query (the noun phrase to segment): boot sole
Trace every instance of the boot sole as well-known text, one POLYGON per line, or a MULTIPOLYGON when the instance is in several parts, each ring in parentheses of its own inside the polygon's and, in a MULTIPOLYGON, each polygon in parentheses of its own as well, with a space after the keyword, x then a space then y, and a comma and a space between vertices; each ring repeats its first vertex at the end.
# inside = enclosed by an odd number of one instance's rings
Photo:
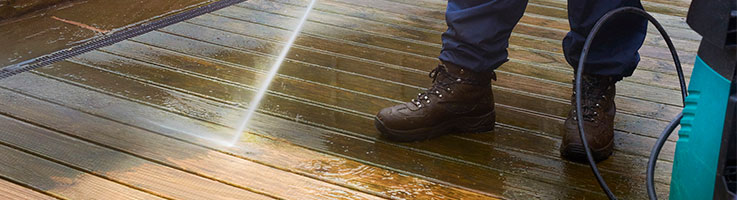
MULTIPOLYGON (((588 161, 585 149, 583 144, 569 144, 565 147, 561 146, 561 156, 571 161, 583 163, 587 163, 588 161)), ((613 151, 614 144, 614 140, 612 139, 609 144, 604 147, 600 149, 592 149, 592 157, 594 158, 595 162, 599 162, 608 159, 612 155, 613 151)))
POLYGON ((421 141, 447 134, 456 133, 473 133, 486 132, 494 130, 495 124, 495 111, 491 111, 490 113, 477 117, 468 117, 458 118, 430 127, 426 127, 409 130, 395 130, 386 127, 382 121, 375 117, 375 126, 381 133, 384 138, 394 141, 401 142, 421 141))

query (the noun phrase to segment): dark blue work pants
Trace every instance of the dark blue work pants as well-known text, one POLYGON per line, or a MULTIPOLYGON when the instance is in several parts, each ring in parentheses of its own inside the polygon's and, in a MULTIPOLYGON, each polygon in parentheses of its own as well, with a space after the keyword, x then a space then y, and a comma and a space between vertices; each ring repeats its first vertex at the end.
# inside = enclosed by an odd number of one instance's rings
MULTIPOLYGON (((507 61, 508 54, 506 49, 513 28, 521 18, 527 5, 527 0, 449 0, 447 7, 446 18, 448 29, 442 36, 443 46, 439 59, 448 62, 479 72, 489 71, 497 68, 503 63, 507 61)), ((597 35, 587 59, 585 73, 590 74, 626 77, 631 75, 635 69, 640 59, 638 51, 644 41, 647 28, 647 20, 633 14, 626 14, 615 18, 606 24, 597 35)), ((563 40, 562 44, 566 60, 572 67, 577 65, 586 38, 598 19, 609 11, 620 7, 629 6, 643 8, 639 0, 568 0, 568 14, 570 30, 563 40)))

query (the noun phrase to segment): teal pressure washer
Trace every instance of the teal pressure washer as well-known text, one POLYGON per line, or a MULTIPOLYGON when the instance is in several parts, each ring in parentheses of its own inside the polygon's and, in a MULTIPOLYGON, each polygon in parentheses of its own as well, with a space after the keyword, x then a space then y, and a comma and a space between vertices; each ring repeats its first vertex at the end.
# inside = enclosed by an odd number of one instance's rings
MULTIPOLYGON (((704 199, 737 200, 737 53, 736 49, 737 33, 737 0, 693 0, 687 18, 688 25, 703 37, 697 55, 688 91, 679 59, 673 43, 667 33, 657 20, 644 10, 632 7, 627 7, 616 9, 602 16, 592 29, 584 45, 577 69, 575 82, 577 119, 579 124, 583 123, 581 99, 582 91, 581 82, 585 61, 592 42, 603 24, 615 15, 628 13, 640 15, 652 23, 663 37, 672 55, 680 83, 685 108, 663 131, 653 147, 647 167, 647 188, 650 199, 657 199, 654 186, 654 171, 659 153, 671 133, 680 123, 681 128, 677 142, 670 189, 670 199, 685 200, 704 199)), ((586 140, 582 140, 593 173, 602 189, 610 199, 617 199, 601 176, 592 156, 586 140)), ((580 138, 586 138, 584 127, 579 125, 580 138)))
POLYGON ((737 140, 737 112, 735 112, 737 101, 737 77, 736 71, 737 65, 735 17, 735 0, 702 0, 692 2, 687 18, 688 25, 703 37, 700 45, 689 85, 689 95, 686 99, 676 148, 671 181, 670 199, 734 199, 737 185, 737 148, 735 140, 737 140))

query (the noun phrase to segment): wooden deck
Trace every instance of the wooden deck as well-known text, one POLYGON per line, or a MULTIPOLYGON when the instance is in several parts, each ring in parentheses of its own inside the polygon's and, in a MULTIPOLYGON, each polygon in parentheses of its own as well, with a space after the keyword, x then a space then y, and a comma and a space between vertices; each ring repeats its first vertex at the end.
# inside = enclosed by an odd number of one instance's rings
MULTIPOLYGON (((500 68, 494 85, 498 114, 496 131, 488 133, 451 135, 416 143, 395 143, 382 140, 373 125, 373 116, 382 108, 410 99, 431 82, 426 73, 436 66, 441 34, 444 29, 444 0, 319 0, 241 140, 232 148, 208 139, 232 137, 259 85, 296 25, 308 2, 304 0, 252 0, 211 13, 46 67, 0 81, 0 161, 0 198, 65 199, 135 198, 144 199, 474 199, 493 198, 520 199, 605 199, 587 165, 561 160, 558 150, 571 89, 572 69, 564 62, 560 42, 568 29, 564 0, 531 0, 526 13, 512 35, 509 49, 511 61, 500 68)), ((677 81, 665 44, 651 27, 638 72, 618 84, 615 155, 599 165, 609 185, 621 199, 646 199, 645 168, 650 148, 668 121, 679 112, 680 100, 677 81)), ((685 25, 687 0, 648 0, 643 3, 670 31, 689 75, 700 37, 685 25)), ((656 173, 656 186, 661 197, 667 196, 676 137, 665 145, 656 173)))

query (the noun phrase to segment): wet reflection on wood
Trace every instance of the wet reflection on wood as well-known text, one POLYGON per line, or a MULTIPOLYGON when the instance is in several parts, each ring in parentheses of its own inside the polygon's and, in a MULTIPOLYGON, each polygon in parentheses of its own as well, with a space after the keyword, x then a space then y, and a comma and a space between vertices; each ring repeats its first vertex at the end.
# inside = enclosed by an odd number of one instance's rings
MULTIPOLYGON (((426 75, 437 63, 435 56, 441 47, 439 34, 444 30, 443 13, 446 2, 441 0, 380 0, 376 1, 342 0, 319 1, 287 56, 242 140, 231 148, 208 139, 230 138, 261 81, 280 52, 308 1, 300 0, 253 0, 180 23, 94 51, 36 71, 0 81, 0 124, 10 128, 0 139, 0 149, 34 160, 20 165, 42 165, 66 171, 49 171, 46 176, 88 177, 84 184, 118 184, 145 195, 167 198, 205 198, 232 197, 306 199, 364 199, 387 198, 410 199, 476 199, 489 198, 532 199, 599 199, 604 197, 586 165, 561 160, 558 152, 564 119, 568 111, 572 72, 563 59, 559 41, 567 31, 565 0, 531 0, 521 24, 516 27, 510 42, 510 61, 498 70, 498 81, 493 83, 497 99, 498 129, 488 133, 448 135, 434 140, 412 143, 394 143, 381 139, 373 126, 373 115, 382 108, 410 99, 431 81, 426 75), (50 145, 33 145, 37 140, 50 145)), ((670 118, 679 112, 680 103, 675 74, 660 38, 648 36, 641 51, 643 59, 635 75, 619 83, 614 156, 599 164, 603 174, 618 196, 625 199, 645 199, 644 174, 649 149, 670 118)), ((688 63, 692 63, 698 40, 682 21, 688 2, 652 0, 643 3, 673 32, 674 41, 688 63)), ((61 190, 64 180, 55 180, 46 185, 0 163, 0 177, 35 190, 62 197, 81 195, 75 190, 61 190)), ((663 151, 656 173, 657 193, 666 197, 670 178, 675 138, 670 138, 663 151)))

